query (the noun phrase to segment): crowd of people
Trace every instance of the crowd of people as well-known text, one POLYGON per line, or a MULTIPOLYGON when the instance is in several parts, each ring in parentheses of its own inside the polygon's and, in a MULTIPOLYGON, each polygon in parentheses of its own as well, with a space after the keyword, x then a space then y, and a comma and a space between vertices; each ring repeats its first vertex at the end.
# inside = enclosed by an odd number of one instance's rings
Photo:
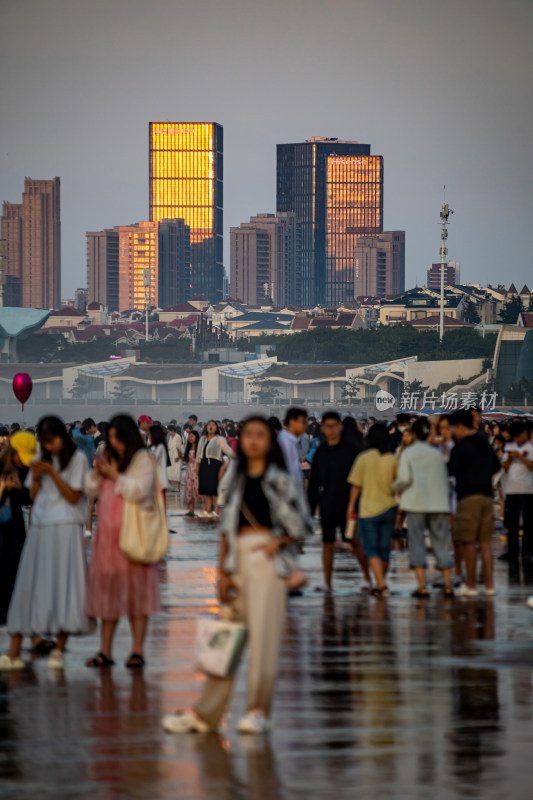
MULTIPOLYGON (((87 663, 88 669, 113 667, 113 638, 120 619, 129 618, 132 648, 125 665, 132 670, 144 667, 148 620, 161 610, 158 564, 133 562, 121 549, 121 532, 127 508, 133 504, 149 516, 159 495, 177 497, 186 517, 219 526, 218 596, 226 618, 246 624, 249 647, 247 712, 237 727, 244 734, 268 730, 288 595, 300 594, 307 580, 300 566, 300 553, 311 533, 321 532, 323 580, 313 591, 332 593, 335 552, 340 546, 354 554, 363 580, 359 589, 380 601, 390 596, 389 569, 391 550, 406 548, 414 575, 413 597, 429 598, 427 552, 431 550, 441 576, 433 584, 445 599, 495 596, 493 565, 496 522, 508 545, 498 556, 511 564, 533 562, 533 423, 517 418, 505 423, 483 421, 480 409, 460 409, 434 418, 402 413, 388 423, 371 418, 357 420, 330 410, 318 419, 297 407, 288 409, 284 419, 251 416, 242 421, 212 419, 201 423, 193 413, 182 427, 174 420, 165 425, 143 414, 137 421, 124 413, 98 425, 90 418, 67 425, 54 415, 42 418, 36 429, 0 428, 0 622, 10 633, 10 651, 0 656, 0 670, 23 669, 22 644, 28 636, 33 657, 46 656, 49 668, 63 670, 68 637, 92 633, 100 620, 100 649, 87 663)), ((165 717, 163 725, 168 732, 206 731, 215 729, 228 703, 234 678, 209 676, 197 705, 165 717)))

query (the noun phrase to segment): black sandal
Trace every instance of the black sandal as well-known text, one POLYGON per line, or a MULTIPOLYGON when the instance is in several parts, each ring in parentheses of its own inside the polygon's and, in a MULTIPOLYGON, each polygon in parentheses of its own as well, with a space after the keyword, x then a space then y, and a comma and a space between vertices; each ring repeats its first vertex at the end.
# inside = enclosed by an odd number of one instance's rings
POLYGON ((86 666, 91 668, 102 667, 109 667, 114 666, 115 662, 111 659, 110 659, 101 652, 94 657, 86 662, 86 666))
POLYGON ((130 669, 141 668, 145 666, 145 661, 142 655, 133 652, 125 663, 125 666, 130 669))
POLYGON ((443 594, 445 599, 451 599, 455 597, 453 590, 449 589, 451 590, 444 590, 443 594))
POLYGON ((430 595, 426 588, 426 590, 417 589, 412 593, 412 597, 416 598, 425 599, 429 598, 431 596, 430 595))
POLYGON ((42 639, 35 646, 31 648, 31 653, 36 656, 46 656, 50 654, 56 647, 56 642, 49 640, 42 639))

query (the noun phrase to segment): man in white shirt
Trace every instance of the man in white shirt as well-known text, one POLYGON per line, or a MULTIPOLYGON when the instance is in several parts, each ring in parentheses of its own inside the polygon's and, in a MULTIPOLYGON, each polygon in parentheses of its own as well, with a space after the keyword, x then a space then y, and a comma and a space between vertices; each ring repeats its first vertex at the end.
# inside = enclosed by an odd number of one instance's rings
POLYGON ((278 442, 282 451, 288 472, 303 489, 303 480, 298 442, 299 438, 306 432, 307 420, 307 411, 302 408, 293 407, 288 409, 284 422, 284 428, 278 435, 278 442))
POLYGON ((519 534, 520 515, 523 522, 522 557, 524 561, 533 561, 533 443, 529 440, 527 425, 523 422, 517 421, 510 424, 509 431, 512 441, 505 446, 503 465, 506 474, 505 489, 505 519, 508 532, 508 561, 517 561, 520 555, 519 534))

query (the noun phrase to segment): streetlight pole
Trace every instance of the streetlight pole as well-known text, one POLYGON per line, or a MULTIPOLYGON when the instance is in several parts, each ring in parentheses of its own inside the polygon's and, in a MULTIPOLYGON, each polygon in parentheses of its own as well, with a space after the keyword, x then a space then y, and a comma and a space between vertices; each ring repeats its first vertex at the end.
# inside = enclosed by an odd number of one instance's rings
POLYGON ((449 207, 445 199, 445 186, 444 188, 444 201, 442 205, 440 214, 441 226, 441 236, 440 259, 441 263, 440 282, 440 302, 439 325, 439 340, 442 345, 444 333, 444 294, 445 280, 444 278, 446 262, 446 257, 448 254, 448 250, 446 246, 446 241, 448 236, 447 225, 450 214, 455 213, 449 207))
POLYGON ((150 269, 143 269, 143 285, 145 289, 145 339, 148 343, 149 339, 149 313, 150 291, 151 280, 150 269))

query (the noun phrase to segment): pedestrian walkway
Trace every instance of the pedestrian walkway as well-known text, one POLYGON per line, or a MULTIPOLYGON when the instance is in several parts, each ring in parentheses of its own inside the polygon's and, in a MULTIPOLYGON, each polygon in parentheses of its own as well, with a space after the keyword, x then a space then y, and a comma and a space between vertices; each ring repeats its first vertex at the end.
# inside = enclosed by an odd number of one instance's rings
MULTIPOLYGON (((95 652, 95 636, 70 640, 65 674, 52 674, 42 661, 23 673, 0 674, 0 797, 33 800, 40 798, 65 798, 69 800, 138 798, 302 800, 310 798, 409 800, 501 800, 531 800, 533 780, 533 613, 526 608, 525 599, 533 593, 533 574, 509 573, 507 565, 496 562, 496 598, 445 600, 435 588, 429 601, 413 599, 407 553, 393 552, 390 580, 391 598, 377 600, 354 591, 363 579, 351 552, 337 552, 333 595, 325 597, 310 590, 290 603, 272 731, 268 738, 238 736, 235 722, 245 710, 244 679, 238 678, 232 712, 219 735, 170 737, 161 730, 162 714, 195 700, 202 678, 192 670, 196 618, 202 613, 215 612, 216 527, 173 516, 171 554, 161 573, 165 612, 151 622, 145 674, 131 674, 123 667, 130 641, 126 622, 119 627, 115 655, 117 666, 101 673, 86 669, 83 662, 95 652)), ((311 587, 321 582, 321 536, 314 536, 301 563, 309 574, 311 587)), ((6 650, 7 638, 4 628, 0 636, 0 651, 6 650)))

